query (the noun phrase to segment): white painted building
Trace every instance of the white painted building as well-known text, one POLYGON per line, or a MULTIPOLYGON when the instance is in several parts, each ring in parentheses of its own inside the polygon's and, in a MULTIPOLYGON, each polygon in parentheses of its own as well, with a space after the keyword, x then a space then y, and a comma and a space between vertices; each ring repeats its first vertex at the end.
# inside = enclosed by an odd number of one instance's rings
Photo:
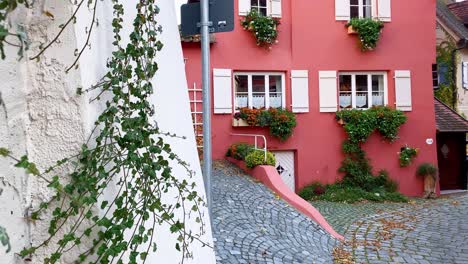
MULTIPOLYGON (((56 160, 76 154, 90 132, 90 128, 99 113, 100 105, 90 105, 85 97, 76 96, 76 87, 88 87, 97 81, 106 71, 105 63, 112 50, 112 29, 109 25, 112 19, 112 10, 110 1, 99 1, 99 26, 92 37, 91 49, 86 51, 80 61, 80 67, 66 74, 64 70, 74 59, 74 51, 84 40, 89 14, 80 13, 76 25, 66 30, 60 41, 45 53, 39 62, 25 59, 18 61, 15 47, 7 47, 7 59, 0 62, 0 147, 8 147, 16 157, 27 154, 40 168, 45 168, 56 160)), ((154 81, 155 93, 151 101, 156 107, 156 120, 161 129, 186 137, 186 139, 171 138, 165 139, 179 156, 191 165, 191 169, 196 172, 195 181, 199 187, 198 192, 204 196, 203 183, 190 114, 187 85, 174 5, 173 0, 162 0, 157 2, 161 10, 158 19, 163 28, 160 38, 165 46, 158 56, 159 71, 154 81)), ((23 263, 15 254, 23 248, 40 243, 47 235, 48 219, 32 222, 25 218, 26 213, 50 197, 51 193, 44 182, 36 178, 24 174, 21 170, 14 168, 8 160, 0 159, 0 227, 4 227, 10 237, 11 251, 6 253, 6 248, 0 242, 0 264, 23 263)), ((12 26, 23 25, 27 30, 28 37, 33 45, 26 55, 31 57, 38 49, 38 43, 50 41, 64 20, 69 17, 73 9, 69 1, 54 0, 50 1, 41 0, 33 9, 20 9, 12 19, 12 26), (54 15, 54 19, 45 15, 46 11, 54 15)), ((167 227, 159 227, 158 232, 158 250, 156 254, 150 255, 147 263, 178 263, 181 255, 174 247, 177 238, 171 235, 167 227)), ((202 247, 200 243, 195 242, 190 246, 195 256, 186 263, 215 264, 214 250, 209 247, 202 247)), ((206 208, 203 208, 207 231, 202 241, 213 244, 209 217, 206 208)), ((125 21, 131 21, 135 3, 129 0, 125 4, 126 16, 125 21)), ((28 263, 42 263, 43 257, 51 252, 46 249, 39 252, 28 263)), ((66 255, 62 263, 71 263, 77 255, 77 250, 66 255)), ((174 164, 174 172, 182 177, 186 175, 183 169, 174 164)), ((194 221, 187 222, 192 230, 198 230, 198 224, 194 221)), ((131 22, 122 30, 122 36, 129 34, 131 22)))

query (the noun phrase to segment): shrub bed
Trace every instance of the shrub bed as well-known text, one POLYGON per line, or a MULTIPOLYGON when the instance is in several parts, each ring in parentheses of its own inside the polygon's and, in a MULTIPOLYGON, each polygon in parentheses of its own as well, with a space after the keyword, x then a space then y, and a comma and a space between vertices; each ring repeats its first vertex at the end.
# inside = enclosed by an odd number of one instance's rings
POLYGON ((227 157, 231 157, 235 159, 245 161, 247 168, 253 168, 260 165, 266 165, 275 166, 276 162, 274 155, 271 152, 267 151, 267 156, 265 161, 265 154, 263 151, 255 149, 253 145, 245 143, 236 143, 231 145, 226 154, 227 157))

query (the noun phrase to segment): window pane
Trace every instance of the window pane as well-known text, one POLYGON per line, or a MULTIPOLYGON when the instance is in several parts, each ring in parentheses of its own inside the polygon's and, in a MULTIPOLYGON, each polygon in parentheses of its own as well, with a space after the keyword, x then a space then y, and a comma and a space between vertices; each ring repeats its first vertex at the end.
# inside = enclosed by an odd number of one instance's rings
POLYGON ((372 0, 363 0, 363 5, 366 6, 366 5, 369 6, 371 5, 372 0))
POLYGON ((237 75, 239 76, 235 76, 235 96, 236 98, 235 103, 236 109, 249 106, 248 105, 248 76, 244 75, 237 75))
POLYGON ((350 9, 350 14, 351 18, 354 18, 359 17, 359 7, 357 6, 351 6, 350 9))
POLYGON ((262 16, 267 16, 267 8, 259 8, 259 14, 264 15, 262 16))
POLYGON ((267 7, 267 0, 259 0, 259 6, 263 7, 267 7))
POLYGON ((384 76, 382 75, 373 75, 372 78, 372 105, 377 106, 383 106, 384 104, 384 76))
POLYGON ((363 17, 366 18, 371 18, 372 16, 372 10, 370 6, 365 6, 367 7, 363 7, 363 17))
POLYGON ((276 76, 273 75, 269 76, 269 101, 270 107, 275 108, 281 108, 282 106, 282 76, 280 75, 276 76))
POLYGON ((359 5, 359 0, 351 0, 350 3, 352 5, 359 5))
POLYGON ((252 78, 252 107, 255 108, 264 108, 265 106, 265 76, 261 75, 253 75, 252 78))
POLYGON ((339 89, 339 102, 340 108, 351 108, 352 106, 352 90, 351 92, 352 87, 351 82, 352 80, 351 75, 340 75, 339 80, 340 84, 339 89))
POLYGON ((366 75, 356 75, 356 107, 359 108, 368 108, 368 76, 366 75))
POLYGON ((260 0, 251 0, 251 6, 258 6, 258 1, 260 0))

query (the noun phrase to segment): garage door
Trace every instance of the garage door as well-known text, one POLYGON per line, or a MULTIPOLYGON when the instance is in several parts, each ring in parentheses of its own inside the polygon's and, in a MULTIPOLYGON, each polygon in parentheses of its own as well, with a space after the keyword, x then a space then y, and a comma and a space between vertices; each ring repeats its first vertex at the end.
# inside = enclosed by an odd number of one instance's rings
POLYGON ((292 151, 276 151, 278 152, 273 152, 276 158, 276 169, 280 175, 285 184, 293 191, 295 191, 295 180, 294 163, 294 152, 292 151))

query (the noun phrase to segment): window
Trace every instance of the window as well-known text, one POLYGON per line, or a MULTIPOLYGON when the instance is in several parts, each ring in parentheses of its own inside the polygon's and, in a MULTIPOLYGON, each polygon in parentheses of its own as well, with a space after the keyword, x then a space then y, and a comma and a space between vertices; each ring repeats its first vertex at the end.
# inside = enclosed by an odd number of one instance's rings
POLYGON ((387 84, 387 77, 386 73, 339 73, 339 104, 340 108, 344 109, 348 108, 365 109, 375 106, 382 106, 386 104, 387 84))
POLYGON ((372 18, 372 0, 350 0, 350 17, 353 18, 372 18))
POLYGON ((255 9, 259 12, 258 13, 263 15, 266 16, 268 15, 268 7, 267 0, 250 0, 251 2, 251 8, 252 10, 255 9))
POLYGON ((284 89, 284 73, 234 73, 235 101, 235 109, 246 107, 259 109, 262 108, 280 108, 285 106, 284 89))

